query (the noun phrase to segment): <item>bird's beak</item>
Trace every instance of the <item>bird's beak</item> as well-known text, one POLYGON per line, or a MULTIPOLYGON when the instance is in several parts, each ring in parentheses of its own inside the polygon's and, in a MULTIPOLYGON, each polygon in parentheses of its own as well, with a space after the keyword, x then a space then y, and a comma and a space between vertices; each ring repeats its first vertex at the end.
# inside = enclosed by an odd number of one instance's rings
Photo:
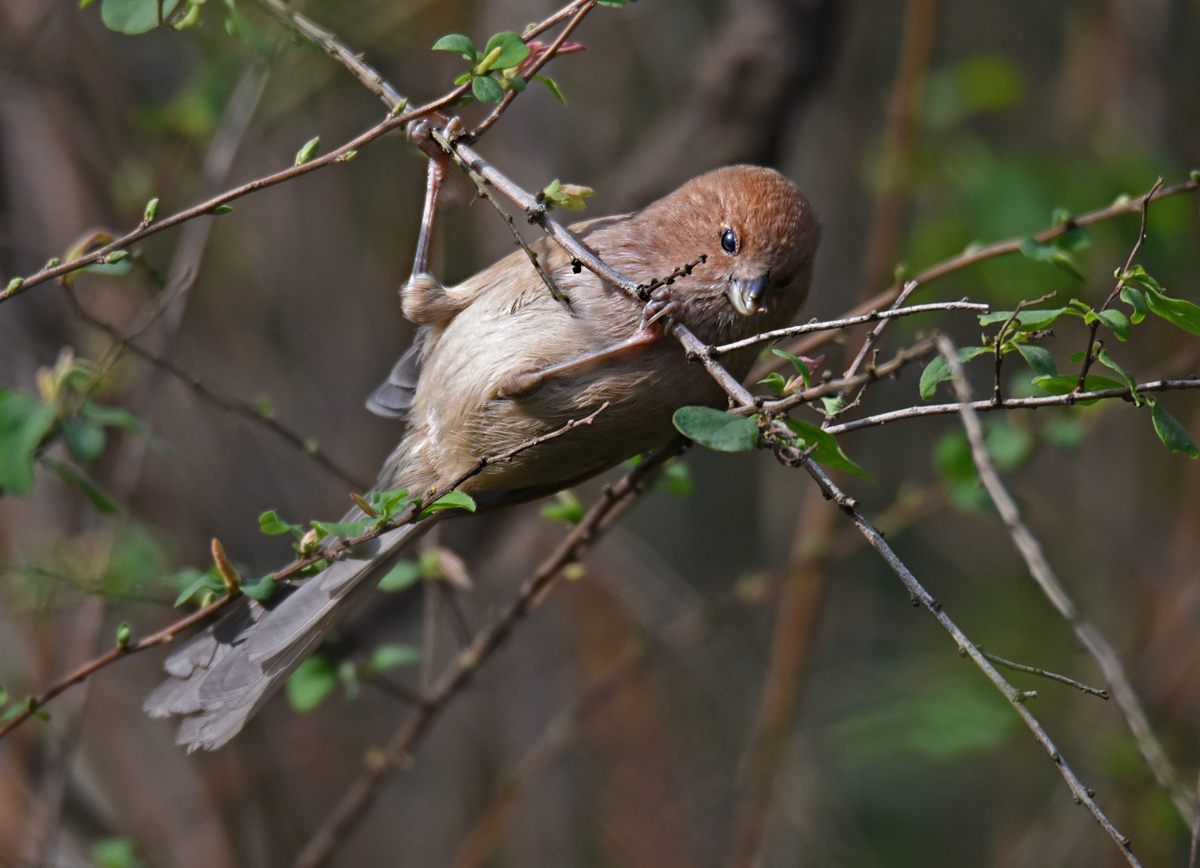
POLYGON ((731 277, 728 286, 728 295, 734 307, 740 314, 747 316, 767 310, 760 302, 765 293, 769 279, 769 273, 757 277, 748 279, 735 277, 731 277))

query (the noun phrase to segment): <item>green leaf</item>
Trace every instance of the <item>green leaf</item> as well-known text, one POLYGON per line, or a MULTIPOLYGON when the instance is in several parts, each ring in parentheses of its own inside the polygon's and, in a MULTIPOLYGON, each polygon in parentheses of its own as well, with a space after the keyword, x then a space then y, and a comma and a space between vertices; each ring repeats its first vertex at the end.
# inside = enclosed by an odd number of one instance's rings
POLYGON ((467 494, 460 491, 450 491, 422 510, 419 516, 420 519, 424 519, 436 512, 447 509, 463 509, 472 513, 476 511, 475 501, 467 494))
POLYGON ((39 445, 54 425, 55 409, 23 393, 11 392, 0 387, 0 490, 19 496, 27 494, 32 488, 34 479, 33 469, 34 455, 39 445))
POLYGON ((159 198, 153 198, 148 201, 143 214, 143 221, 148 224, 154 221, 156 217, 159 205, 159 198))
POLYGON ((556 81, 551 77, 535 75, 532 79, 542 83, 562 105, 566 105, 565 97, 561 91, 556 81))
POLYGON ((1120 342, 1127 340, 1131 333, 1130 323, 1123 313, 1114 309, 1095 311, 1096 317, 1113 332, 1120 342))
POLYGON ((514 32, 509 31, 498 33, 492 36, 487 43, 483 51, 483 56, 488 58, 498 46, 501 50, 499 55, 492 60, 490 69, 507 69, 517 66, 529 56, 531 49, 522 39, 520 35, 514 32))
POLYGON ((338 683, 337 667, 327 658, 320 654, 314 654, 301 663, 288 679, 286 686, 287 697, 291 708, 298 713, 304 713, 314 710, 329 696, 338 683))
POLYGON ((494 79, 486 75, 482 75, 472 78, 472 90, 475 96, 480 102, 489 103, 496 103, 502 100, 504 92, 500 84, 494 79))
POLYGON ((406 589, 416 583, 421 577, 420 565, 416 561, 405 559, 397 562, 387 574, 379 582, 378 589, 385 592, 395 592, 406 589))
POLYGON ((576 496, 568 488, 557 493, 556 497, 557 502, 545 505, 541 508, 540 513, 544 518, 572 525, 578 524, 583 518, 585 514, 584 507, 576 496))
POLYGON ((1085 280, 1086 276, 1069 251, 1053 243, 1042 243, 1031 237, 1027 237, 1021 241, 1020 252, 1024 255, 1037 261, 1044 262, 1058 266, 1080 280, 1085 280))
POLYGON ((367 673, 372 674, 403 666, 413 665, 421 661, 423 656, 420 650, 409 645, 391 644, 384 644, 377 647, 366 664, 367 673))
POLYGON ((3 684, 0 684, 0 706, 7 704, 8 700, 8 693, 6 689, 3 684))
POLYGON ((760 381, 757 385, 766 385, 776 396, 781 396, 785 394, 787 381, 782 375, 777 372, 773 372, 767 377, 760 381))
POLYGON ((224 585, 220 578, 211 571, 201 571, 194 568, 188 568, 166 579, 169 583, 183 587, 173 605, 178 608, 199 594, 202 599, 210 593, 214 595, 221 594, 225 591, 224 585))
MULTIPOLYGON (((1062 375, 1054 377, 1040 376, 1033 379, 1032 384, 1053 395, 1064 395, 1073 391, 1078 383, 1078 376, 1070 375, 1062 375)), ((1084 391, 1097 391, 1122 388, 1120 383, 1104 377, 1089 375, 1085 378, 1084 391)), ((1092 403, 1096 398, 1091 401, 1082 401, 1078 403, 1086 405, 1092 403)))
POLYGON ((307 141, 297 153, 294 161, 294 165, 298 166, 306 164, 315 156, 319 149, 320 145, 320 137, 318 136, 307 141))
POLYGON ((1086 430, 1081 422, 1071 414, 1063 413, 1051 417, 1043 427, 1042 433, 1046 440, 1058 448, 1067 451, 1074 451, 1082 446, 1086 438, 1086 430))
POLYGON ((716 451, 733 452, 746 451, 754 448, 758 439, 758 426, 757 417, 738 416, 708 407, 696 406, 684 406, 673 414, 673 424, 680 433, 698 443, 716 451))
POLYGON ((1097 361, 1119 374, 1130 388, 1135 404, 1139 406, 1141 402, 1137 390, 1137 382, 1131 374, 1114 360, 1111 357, 1106 350, 1101 349, 1097 356, 1097 361))
POLYGON ((107 497, 86 474, 77 468, 43 453, 38 455, 38 460, 54 472, 67 483, 80 490, 100 512, 107 514, 118 514, 121 509, 107 497))
POLYGON ((336 523, 328 522, 312 521, 312 526, 324 534, 348 539, 362 535, 367 525, 367 521, 357 521, 336 523))
POLYGON ((268 574, 256 580, 248 582, 243 581, 240 586, 242 592, 247 596, 260 602, 264 602, 270 599, 274 592, 275 588, 275 579, 273 574, 268 574))
POLYGON ((845 399, 839 396, 833 396, 829 397, 825 397, 821 398, 826 414, 835 415, 843 410, 845 406, 845 399))
MULTIPOLYGON (((923 371, 919 383, 919 391, 922 398, 929 401, 935 397, 937 385, 942 382, 951 379, 950 367, 945 358, 939 355, 930 361, 923 371)), ((958 349, 958 359, 964 364, 980 355, 991 352, 988 347, 966 347, 958 349)))
POLYGON ((1040 346, 1024 343, 1017 343, 1016 348, 1026 362, 1037 374, 1052 377, 1057 376, 1056 366, 1053 357, 1050 352, 1040 346))
POLYGON ((371 492, 368 497, 370 503, 381 519, 389 520, 399 511, 409 504, 408 489, 397 489, 385 492, 371 492))
POLYGON ((811 374, 809 366, 805 360, 799 357, 778 348, 773 347, 771 351, 773 354, 789 361, 801 377, 806 389, 810 388, 811 374))
MULTIPOLYGON (((1014 326, 1018 331, 1031 331, 1043 329, 1049 327, 1056 319, 1065 314, 1080 316, 1079 312, 1069 307, 1053 309, 1024 309, 1017 313, 1014 326)), ((1005 322, 1014 315, 1012 311, 995 311, 979 315, 979 323, 983 326, 1005 322)))
MULTIPOLYGON (((111 30, 132 35, 148 32, 158 26, 159 21, 157 0, 103 0, 101 11, 101 18, 105 26, 111 30)), ((178 4, 178 0, 164 0, 162 8, 164 22, 178 4)))
POLYGON ((461 34, 449 34, 440 38, 433 46, 432 50, 449 51, 460 53, 464 58, 472 63, 476 61, 478 55, 471 39, 461 34))
POLYGON ((1003 418, 988 424, 985 436, 985 446, 994 463, 1000 471, 1010 471, 1020 466, 1031 453, 1034 443, 1032 435, 1026 431, 1012 426, 1003 418))
POLYGON ((102 454, 106 446, 106 437, 102 427, 77 418, 72 417, 63 420, 60 424, 60 433, 64 443, 73 458, 83 464, 91 463, 102 454))
POLYGON ((810 457, 816 462, 833 468, 842 470, 872 481, 872 477, 858 465, 846 456, 835 437, 817 426, 803 421, 789 418, 784 421, 796 436, 801 449, 807 449, 815 444, 816 446, 810 457))
POLYGON ((1146 287, 1146 297, 1150 311, 1193 335, 1200 335, 1200 307, 1186 300, 1172 298, 1152 288, 1146 287))
POLYGON ((1157 398, 1147 396, 1145 400, 1151 407, 1153 426, 1161 441, 1173 452, 1181 452, 1194 459, 1200 454, 1194 441, 1187 430, 1159 404, 1157 398))
POLYGON ((263 534, 270 535, 279 535, 291 532, 298 539, 303 537, 304 529, 299 525, 288 523, 281 519, 275 510, 270 510, 261 514, 259 518, 260 529, 263 534))
POLYGON ((1148 307, 1145 295, 1139 290, 1130 286, 1123 286, 1120 293, 1121 300, 1130 305, 1133 309, 1130 319, 1133 324, 1137 324, 1143 321, 1148 312, 1148 307))

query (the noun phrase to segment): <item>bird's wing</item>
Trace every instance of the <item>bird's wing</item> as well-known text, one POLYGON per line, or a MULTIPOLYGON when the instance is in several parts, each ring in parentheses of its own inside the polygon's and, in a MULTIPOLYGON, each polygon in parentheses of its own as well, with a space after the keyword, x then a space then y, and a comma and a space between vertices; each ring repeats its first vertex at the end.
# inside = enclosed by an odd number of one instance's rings
POLYGON ((387 418, 406 419, 412 403, 423 360, 423 328, 413 343, 392 368, 387 378, 368 398, 366 402, 367 409, 377 415, 387 418))

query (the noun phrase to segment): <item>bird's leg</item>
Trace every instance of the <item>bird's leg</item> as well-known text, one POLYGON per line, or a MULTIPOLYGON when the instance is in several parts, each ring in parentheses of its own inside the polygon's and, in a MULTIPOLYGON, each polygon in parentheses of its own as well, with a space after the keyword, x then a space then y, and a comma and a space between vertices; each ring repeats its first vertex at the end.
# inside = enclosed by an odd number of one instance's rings
POLYGON ((628 339, 577 359, 542 369, 523 372, 510 377, 499 389, 499 398, 514 397, 532 390, 549 379, 588 367, 593 367, 624 356, 633 351, 653 344, 670 331, 671 322, 683 311, 683 304, 672 297, 669 287, 663 286, 654 291, 644 309, 641 322, 636 332, 628 339))
MULTIPOLYGON (((443 285, 429 270, 428 261, 438 196, 451 159, 432 138, 429 121, 425 120, 414 126, 411 133, 412 140, 429 156, 426 193, 421 224, 411 276, 401 290, 402 306, 405 317, 413 322, 421 324, 449 320, 458 312, 458 307, 451 302, 443 285)), ((461 127, 460 119, 454 118, 447 122, 445 130, 450 136, 461 127)))

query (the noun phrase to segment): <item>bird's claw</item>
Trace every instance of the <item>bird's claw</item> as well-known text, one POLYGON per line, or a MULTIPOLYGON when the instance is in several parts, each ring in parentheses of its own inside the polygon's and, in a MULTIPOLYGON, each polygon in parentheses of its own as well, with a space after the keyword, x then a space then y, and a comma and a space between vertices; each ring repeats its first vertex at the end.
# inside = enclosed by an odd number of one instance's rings
POLYGON ((683 313, 684 307, 682 303, 673 297, 670 287, 662 286, 654 290, 644 308, 639 331, 644 331, 648 330, 657 323, 662 331, 667 331, 676 318, 683 313))

